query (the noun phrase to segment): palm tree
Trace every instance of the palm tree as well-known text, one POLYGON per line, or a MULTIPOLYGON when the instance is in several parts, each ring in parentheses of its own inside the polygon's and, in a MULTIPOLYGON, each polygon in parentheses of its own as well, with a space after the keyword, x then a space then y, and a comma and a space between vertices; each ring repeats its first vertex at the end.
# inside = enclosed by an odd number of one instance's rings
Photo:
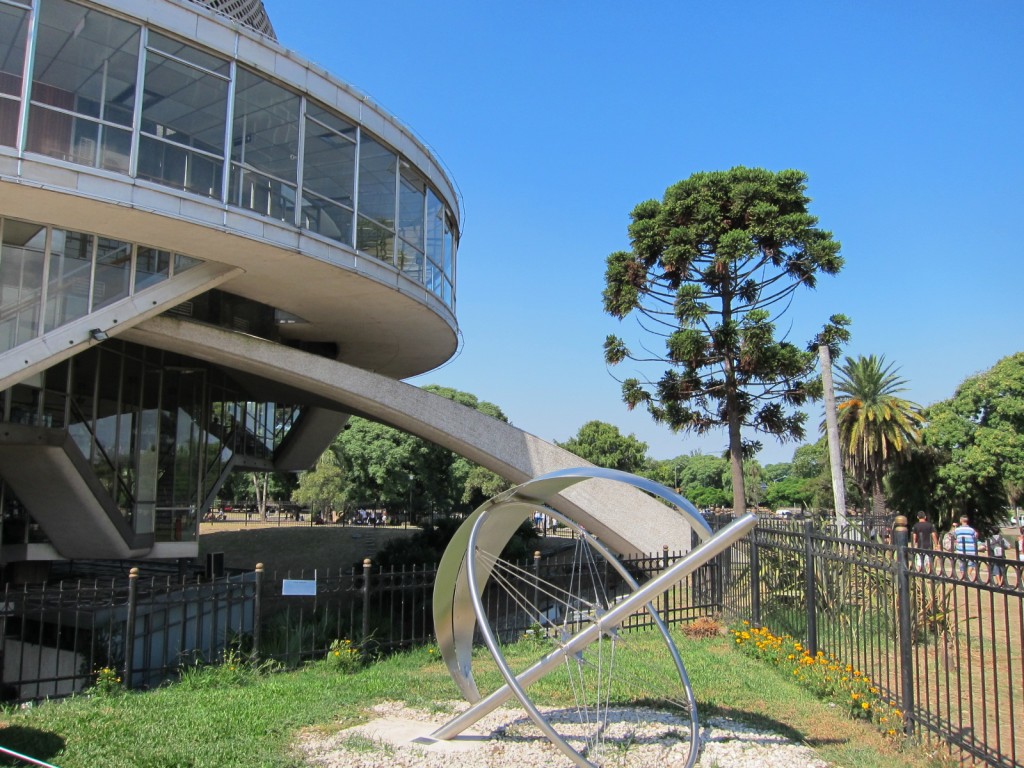
POLYGON ((874 514, 880 516, 886 513, 882 482, 887 472, 906 457, 919 440, 920 428, 924 420, 917 404, 896 395, 905 390, 906 380, 898 377, 891 364, 886 366, 884 357, 871 356, 847 357, 840 367, 836 380, 838 426, 844 455, 844 464, 864 492, 871 497, 874 514))

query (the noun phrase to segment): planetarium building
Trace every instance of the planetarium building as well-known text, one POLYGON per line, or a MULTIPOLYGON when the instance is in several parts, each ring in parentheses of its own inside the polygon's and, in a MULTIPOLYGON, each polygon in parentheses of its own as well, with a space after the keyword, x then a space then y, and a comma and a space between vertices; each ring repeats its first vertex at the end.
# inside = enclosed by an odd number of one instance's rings
POLYGON ((305 368, 327 359, 394 380, 428 371, 449 359, 456 349, 455 266, 459 232, 459 203, 451 182, 430 152, 395 119, 355 90, 281 46, 259 0, 0 0, 0 461, 3 562, 64 558, 170 558, 195 556, 197 521, 230 470, 299 469, 309 467, 349 417, 335 400, 253 366, 231 365, 232 355, 253 359, 269 343, 305 368))
MULTIPOLYGON (((37 564, 56 560, 193 558, 198 553, 198 523, 231 471, 301 470, 311 467, 353 413, 380 421, 447 447, 516 483, 585 461, 523 431, 400 381, 447 362, 457 351, 456 266, 460 229, 459 196, 438 161, 412 133, 364 95, 279 44, 260 0, 0 0, 0 563, 28 578, 37 564)), ((635 489, 595 481, 594 489, 568 488, 551 503, 623 553, 689 545, 689 526, 682 518, 635 489), (618 517, 625 504, 638 515, 628 527, 618 517)))

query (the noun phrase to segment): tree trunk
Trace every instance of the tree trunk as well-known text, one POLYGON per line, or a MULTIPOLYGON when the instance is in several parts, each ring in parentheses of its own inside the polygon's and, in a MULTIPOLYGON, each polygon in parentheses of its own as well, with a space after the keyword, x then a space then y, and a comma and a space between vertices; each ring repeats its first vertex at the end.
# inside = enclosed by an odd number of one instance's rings
POLYGON ((266 514, 267 494, 269 483, 269 473, 259 473, 253 472, 251 475, 254 486, 254 490, 259 519, 264 519, 266 514))
POLYGON ((885 517, 887 513, 882 481, 881 477, 876 475, 873 479, 871 491, 872 495, 872 510, 875 517, 885 517))
MULTIPOLYGON (((738 388, 734 360, 731 356, 732 350, 723 350, 724 387, 725 393, 726 411, 728 420, 729 454, 733 488, 733 516, 738 517, 744 515, 747 508, 743 470, 743 450, 738 388)), ((726 291, 722 293, 722 326, 728 325, 732 317, 731 303, 732 295, 726 291)))
POLYGON ((737 399, 735 389, 727 384, 727 391, 726 395, 728 418, 729 452, 733 492, 733 514, 737 517, 744 515, 747 508, 745 492, 745 483, 743 471, 743 450, 741 428, 737 399))

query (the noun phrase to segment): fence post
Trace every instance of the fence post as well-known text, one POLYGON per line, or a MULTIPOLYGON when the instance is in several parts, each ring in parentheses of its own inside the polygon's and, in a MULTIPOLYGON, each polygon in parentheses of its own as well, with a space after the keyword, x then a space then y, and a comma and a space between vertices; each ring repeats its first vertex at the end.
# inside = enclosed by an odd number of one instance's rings
POLYGON ((134 643, 137 603, 137 585, 139 574, 139 567, 131 567, 129 574, 128 598, 124 645, 125 653, 123 679, 126 689, 132 689, 134 643))
POLYGON ((816 586, 814 553, 812 537, 812 525, 810 521, 806 521, 804 525, 805 557, 805 582, 807 625, 807 632, 806 643, 808 652, 812 657, 816 655, 818 650, 816 616, 816 586))
POLYGON ((908 519, 903 515, 896 515, 894 522, 894 541, 896 548, 896 580, 897 588, 899 649, 901 673, 901 707, 904 713, 904 731, 907 736, 912 735, 914 730, 914 696, 910 580, 909 565, 906 551, 908 542, 908 519))
MULTIPOLYGON (((541 554, 540 550, 535 550, 533 554, 533 564, 534 578, 532 604, 535 608, 539 610, 539 577, 541 554)), ((543 625, 542 617, 539 614, 535 619, 537 623, 543 625)), ((534 623, 531 620, 531 625, 534 623)))
POLYGON ((757 529, 751 532, 750 541, 750 558, 749 562, 751 591, 751 623, 754 628, 761 628, 761 600, 760 595, 761 589, 760 580, 759 551, 757 543, 757 529))
POLYGON ((264 572, 264 564, 261 562, 256 564, 255 571, 254 610, 253 623, 253 642, 252 657, 254 661, 259 660, 261 639, 262 607, 262 591, 264 572))
MULTIPOLYGON (((670 609, 669 594, 674 590, 667 590, 662 597, 662 618, 665 623, 670 623, 669 614, 670 609)), ((662 558, 662 568, 666 570, 669 566, 669 545, 663 545, 662 558)))
POLYGON ((372 564, 370 557, 363 559, 363 573, 362 596, 363 608, 362 623, 361 642, 365 648, 369 638, 370 589, 371 568, 372 564))

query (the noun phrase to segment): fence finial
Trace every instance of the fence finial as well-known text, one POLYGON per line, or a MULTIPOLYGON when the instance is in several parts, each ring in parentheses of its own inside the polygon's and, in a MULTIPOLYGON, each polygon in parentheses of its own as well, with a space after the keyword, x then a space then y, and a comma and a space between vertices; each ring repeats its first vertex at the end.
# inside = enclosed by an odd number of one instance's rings
POLYGON ((899 514, 894 519, 894 529, 899 529, 906 530, 908 526, 908 519, 905 515, 899 514))

